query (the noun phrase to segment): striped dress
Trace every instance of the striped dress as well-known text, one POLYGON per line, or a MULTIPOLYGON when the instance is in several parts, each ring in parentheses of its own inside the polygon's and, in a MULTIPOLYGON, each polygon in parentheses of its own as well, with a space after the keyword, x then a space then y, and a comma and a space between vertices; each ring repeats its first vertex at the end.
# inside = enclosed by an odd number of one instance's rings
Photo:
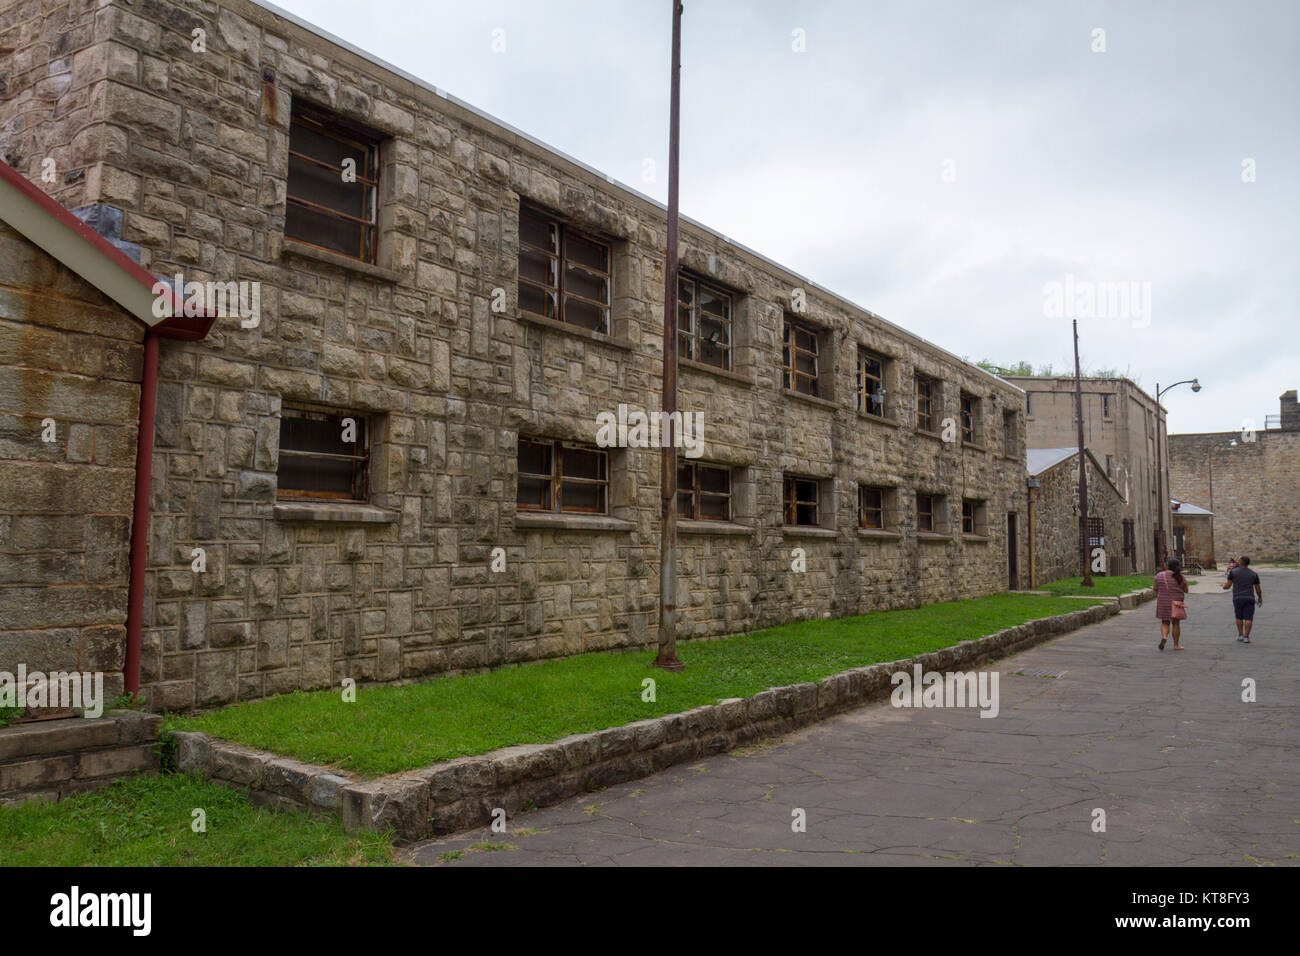
POLYGON ((1156 594, 1156 618, 1161 621, 1168 621, 1172 619, 1172 602, 1184 600, 1186 592, 1181 588, 1172 572, 1165 570, 1160 572, 1155 576, 1154 583, 1156 594))

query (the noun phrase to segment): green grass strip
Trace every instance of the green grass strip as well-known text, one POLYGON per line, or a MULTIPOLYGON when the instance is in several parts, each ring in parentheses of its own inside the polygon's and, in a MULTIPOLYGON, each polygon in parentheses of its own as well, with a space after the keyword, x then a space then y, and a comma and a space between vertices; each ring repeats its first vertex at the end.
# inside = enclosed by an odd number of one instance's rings
MULTIPOLYGON (((1039 587, 1038 590, 1048 591, 1055 595, 1081 595, 1114 597, 1133 591, 1153 586, 1154 575, 1130 575, 1126 576, 1093 576, 1094 588, 1086 588, 1081 585, 1082 577, 1064 578, 1039 587)), ((1194 584, 1195 578, 1188 578, 1189 584, 1194 584)))
POLYGON ((651 667, 654 654, 643 650, 582 655, 397 687, 382 686, 359 689, 355 703, 345 703, 339 690, 302 692, 246 703, 192 717, 169 719, 170 729, 201 731, 242 745, 371 776, 416 769, 461 756, 481 754, 510 745, 550 742, 570 734, 594 731, 715 703, 722 698, 750 696, 771 687, 816 680, 853 667, 911 657, 1039 618, 1080 610, 1087 602, 1035 595, 1003 594, 834 620, 803 621, 715 641, 682 642, 678 650, 687 670, 675 674, 651 667), (655 701, 642 701, 644 678, 656 680, 655 701))
POLYGON ((370 833, 344 833, 339 821, 314 819, 301 812, 272 812, 252 806, 246 795, 198 777, 171 775, 133 777, 96 791, 76 795, 57 803, 32 803, 0 810, 0 866, 303 866, 381 865, 391 862, 391 843, 385 835, 370 833), (206 832, 193 832, 194 809, 204 810, 206 832))

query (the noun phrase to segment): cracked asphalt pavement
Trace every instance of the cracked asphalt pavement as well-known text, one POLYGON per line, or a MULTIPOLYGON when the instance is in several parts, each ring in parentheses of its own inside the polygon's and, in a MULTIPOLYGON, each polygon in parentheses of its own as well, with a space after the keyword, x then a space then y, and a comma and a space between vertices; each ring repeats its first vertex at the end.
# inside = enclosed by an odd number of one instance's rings
POLYGON ((787 735, 513 817, 504 834, 485 828, 411 845, 402 852, 407 863, 457 866, 578 865, 1295 865, 1300 858, 1300 743, 1296 730, 1300 675, 1296 620, 1300 614, 1300 571, 1261 571, 1264 599, 1251 645, 1237 644, 1230 599, 1214 573, 1201 577, 1189 598, 1183 652, 1157 651, 1158 626, 1150 603, 987 666, 1000 673, 1000 714, 980 719, 978 709, 900 709, 884 700, 787 735), (1244 679, 1255 680, 1257 701, 1242 701, 1244 679), (796 808, 806 813, 806 832, 791 828, 796 808), (1093 832, 1097 808, 1105 811, 1105 832, 1093 832), (1020 675, 1018 671, 1054 671, 1059 677, 1020 675))

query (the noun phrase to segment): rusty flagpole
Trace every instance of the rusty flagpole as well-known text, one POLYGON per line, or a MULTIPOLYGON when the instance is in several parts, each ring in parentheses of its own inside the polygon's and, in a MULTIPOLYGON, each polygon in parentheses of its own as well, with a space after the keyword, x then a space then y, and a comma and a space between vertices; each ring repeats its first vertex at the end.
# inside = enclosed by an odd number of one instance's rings
POLYGON ((667 230, 664 307, 662 409, 665 421, 662 437, 660 575, 658 650, 654 665, 672 670, 685 668, 676 655, 677 461, 676 436, 671 416, 677 409, 678 221, 678 193, 681 33, 682 3, 672 0, 672 33, 667 230))

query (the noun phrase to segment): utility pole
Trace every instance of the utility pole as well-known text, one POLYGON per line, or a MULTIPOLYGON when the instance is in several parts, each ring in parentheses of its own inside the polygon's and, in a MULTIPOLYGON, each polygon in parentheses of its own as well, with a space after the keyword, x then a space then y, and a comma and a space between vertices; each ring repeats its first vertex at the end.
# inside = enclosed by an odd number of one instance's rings
POLYGON ((672 415, 677 411, 678 214, 678 186, 680 95, 681 28, 682 4, 677 0, 669 0, 672 4, 672 32, 667 230, 664 305, 662 411, 665 425, 661 453, 661 497, 660 592, 657 666, 670 670, 681 670, 685 667, 676 655, 676 617, 677 449, 672 415))
POLYGON ((1082 566, 1082 587, 1095 587, 1091 574, 1091 564, 1088 546, 1088 510, 1086 464, 1086 454, 1084 442, 1083 412, 1077 322, 1076 318, 1073 323, 1075 373, 1076 411, 1078 426, 1077 436, 1079 467, 1080 537, 1080 554, 1082 566))

